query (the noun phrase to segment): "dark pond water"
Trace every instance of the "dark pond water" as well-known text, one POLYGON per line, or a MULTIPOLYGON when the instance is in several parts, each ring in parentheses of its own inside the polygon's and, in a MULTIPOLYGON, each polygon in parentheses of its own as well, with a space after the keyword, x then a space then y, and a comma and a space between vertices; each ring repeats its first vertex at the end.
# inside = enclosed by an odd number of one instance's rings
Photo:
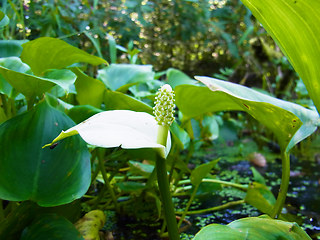
MULTIPOLYGON (((290 184, 287 197, 285 211, 298 217, 296 220, 309 235, 313 239, 320 239, 320 163, 315 159, 299 159, 292 155, 291 158, 291 175, 290 184)), ((203 227, 211 223, 226 224, 238 219, 250 216, 258 216, 262 214, 255 208, 247 204, 242 204, 234 207, 216 212, 211 212, 199 215, 191 215, 186 218, 193 224, 181 236, 182 239, 192 239, 197 232, 203 227)), ((119 219, 113 227, 115 239, 126 239, 155 240, 159 239, 157 230, 160 226, 160 222, 136 221, 134 218, 127 218, 119 219)), ((237 160, 222 155, 222 158, 219 163, 219 169, 217 173, 218 179, 246 184, 254 180, 251 169, 252 165, 248 160, 237 157, 237 160)), ((191 210, 203 209, 220 205, 229 201, 234 201, 243 198, 245 193, 231 188, 225 188, 212 194, 199 194, 196 200, 196 203, 192 205, 191 210)), ((276 196, 279 188, 281 176, 281 160, 275 154, 267 158, 268 162, 266 167, 255 167, 266 180, 266 184, 276 196)), ((217 154, 208 150, 208 154, 203 154, 195 157, 195 164, 206 162, 215 159, 217 154)), ((188 198, 180 198, 175 200, 180 208, 183 209, 187 202, 188 198)))

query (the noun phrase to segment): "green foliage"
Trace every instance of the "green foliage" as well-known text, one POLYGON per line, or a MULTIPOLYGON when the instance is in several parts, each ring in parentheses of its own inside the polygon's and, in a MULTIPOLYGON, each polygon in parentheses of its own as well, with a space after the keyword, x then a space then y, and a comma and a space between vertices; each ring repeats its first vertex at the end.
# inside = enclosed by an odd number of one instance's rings
POLYGON ((78 137, 62 142, 58 146, 53 149, 42 149, 43 145, 48 142, 57 135, 60 129, 72 126, 73 122, 64 114, 50 107, 46 102, 43 102, 31 110, 8 120, 0 126, 0 132, 1 172, 0 197, 7 200, 18 201, 32 200, 43 206, 55 206, 68 203, 82 196, 87 190, 90 184, 90 176, 89 153, 83 141, 78 137))
POLYGON ((235 221, 227 225, 221 225, 215 224, 209 225, 201 230, 195 237, 194 240, 211 239, 224 240, 228 239, 245 240, 245 239, 252 240, 258 239, 265 240, 289 239, 292 240, 305 240, 312 239, 295 223, 290 223, 279 220, 275 220, 264 217, 257 218, 256 216, 251 218, 246 218, 235 221))
POLYGON ((76 240, 82 240, 84 239, 74 226, 69 221, 62 217, 55 214, 42 215, 39 219, 38 219, 33 222, 29 227, 25 229, 21 236, 20 240, 39 240, 44 239, 53 240, 57 239, 76 240))
POLYGON ((320 41, 318 37, 320 33, 319 27, 320 19, 317 13, 320 7, 319 1, 315 0, 306 2, 297 0, 288 1, 284 0, 274 0, 267 3, 256 0, 241 0, 252 12, 279 45, 282 50, 286 55, 293 66, 304 82, 312 100, 313 100, 319 112, 320 106, 320 90, 319 72, 316 66, 319 64, 320 41))

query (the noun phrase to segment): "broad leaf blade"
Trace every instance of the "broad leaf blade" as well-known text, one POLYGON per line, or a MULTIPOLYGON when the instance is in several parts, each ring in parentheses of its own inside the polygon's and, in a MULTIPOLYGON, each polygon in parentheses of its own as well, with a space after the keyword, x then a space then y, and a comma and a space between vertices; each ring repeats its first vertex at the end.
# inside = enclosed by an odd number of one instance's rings
POLYGON ((75 63, 88 63, 93 65, 97 65, 101 64, 106 63, 106 61, 98 57, 89 54, 84 51, 72 46, 65 42, 61 40, 53 38, 47 37, 42 37, 24 44, 23 45, 23 50, 21 56, 22 61, 26 63, 30 66, 32 70, 35 75, 42 76, 47 70, 52 69, 61 69, 69 66, 75 63))
POLYGON ((296 223, 292 223, 286 222, 279 220, 274 220, 269 218, 261 217, 250 217, 237 220, 227 225, 223 225, 213 224, 207 226, 201 229, 195 236, 194 240, 205 240, 209 239, 222 240, 230 239, 235 240, 277 240, 281 239, 292 240, 312 240, 296 223))
POLYGON ((10 21, 6 14, 4 14, 1 10, 0 12, 0 29, 4 27, 9 24, 10 21))
POLYGON ((75 85, 77 92, 77 93, 76 97, 80 105, 91 105, 97 108, 100 108, 103 101, 104 93, 106 89, 105 85, 100 81, 96 79, 90 77, 83 73, 80 69, 76 68, 75 67, 72 71, 77 75, 77 79, 76 80, 75 85))
POLYGON ((266 1, 254 0, 242 0, 243 3, 251 10, 253 14, 262 24, 268 32, 278 44, 304 82, 309 93, 319 113, 320 110, 320 74, 319 70, 320 60, 319 56, 320 52, 320 27, 319 29, 320 21, 320 1, 316 0, 301 1, 297 0, 270 0, 266 1))
POLYGON ((207 163, 202 164, 196 167, 192 172, 190 178, 190 182, 191 180, 192 185, 197 186, 201 183, 203 178, 204 178, 209 174, 212 169, 217 163, 220 160, 218 159, 207 163))
POLYGON ((78 136, 68 139, 57 146, 53 149, 48 148, 42 149, 41 147, 59 133, 61 128, 68 128, 75 124, 64 114, 50 107, 46 102, 43 102, 30 111, 12 118, 0 125, 0 191, 0 198, 12 201, 17 201, 32 200, 43 206, 55 206, 71 202, 75 199, 80 198, 87 190, 90 184, 90 155, 84 142, 78 136))
POLYGON ((277 138, 282 149, 287 151, 291 148, 298 142, 302 140, 311 134, 317 129, 316 125, 319 118, 316 112, 304 108, 299 105, 278 99, 240 85, 211 78, 205 77, 196 77, 209 87, 200 87, 188 85, 183 85, 175 87, 176 97, 176 104, 185 117, 190 118, 209 112, 226 111, 236 110, 245 111, 272 131, 277 138))
POLYGON ((66 91, 68 91, 70 85, 73 84, 77 76, 69 70, 65 69, 57 70, 59 69, 47 71, 45 77, 37 77, 33 75, 29 74, 30 70, 28 66, 20 61, 20 59, 16 57, 8 57, 0 60, 0 74, 3 79, 0 79, 0 91, 4 91, 7 95, 12 89, 6 84, 8 83, 18 91, 30 99, 40 95, 51 89, 53 86, 58 85, 66 91), (6 83, 2 80, 4 79, 7 83, 6 83))
POLYGON ((84 240, 84 239, 79 232, 74 226, 73 224, 63 217, 59 216, 55 214, 45 214, 33 222, 30 226, 26 228, 21 237, 20 240, 41 240, 45 239, 50 240, 62 239, 69 240, 84 240))
POLYGON ((152 70, 152 65, 145 65, 123 64, 112 64, 108 67, 98 71, 98 79, 101 79, 110 90, 117 91, 126 92, 130 86, 143 82, 147 82, 153 80, 155 74, 152 70))
POLYGON ((0 40, 0 57, 2 58, 14 56, 18 57, 20 56, 23 49, 21 45, 29 41, 27 40, 0 40))

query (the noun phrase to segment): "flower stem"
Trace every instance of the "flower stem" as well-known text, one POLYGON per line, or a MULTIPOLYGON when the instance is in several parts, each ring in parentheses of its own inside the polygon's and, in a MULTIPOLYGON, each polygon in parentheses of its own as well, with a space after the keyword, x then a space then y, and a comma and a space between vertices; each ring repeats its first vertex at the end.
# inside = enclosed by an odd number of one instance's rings
MULTIPOLYGON (((166 161, 162 154, 157 154, 156 161, 156 169, 159 188, 160 194, 162 201, 164 209, 164 213, 169 235, 170 240, 176 240, 180 239, 179 234, 175 213, 171 195, 170 191, 168 178, 166 166, 166 161)), ((160 145, 166 146, 167 138, 169 127, 167 126, 159 125, 157 143, 162 144, 160 145)))
POLYGON ((282 209, 285 202, 286 197, 289 183, 290 177, 290 161, 289 154, 285 151, 283 151, 282 154, 282 176, 280 188, 278 196, 275 204, 270 216, 272 218, 277 218, 280 214, 282 209))

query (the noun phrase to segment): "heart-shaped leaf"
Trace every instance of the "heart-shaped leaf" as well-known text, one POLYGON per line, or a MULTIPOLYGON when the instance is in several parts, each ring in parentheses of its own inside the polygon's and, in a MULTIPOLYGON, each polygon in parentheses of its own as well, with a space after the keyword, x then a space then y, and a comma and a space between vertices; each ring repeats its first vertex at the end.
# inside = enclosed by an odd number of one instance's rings
POLYGON ((278 99, 240 85, 207 77, 195 77, 208 87, 202 87, 187 85, 180 85, 175 88, 176 96, 176 104, 186 118, 190 118, 201 115, 208 112, 227 111, 236 110, 245 111, 272 131, 277 138, 282 149, 288 151, 297 143, 311 134, 316 130, 319 119, 317 112, 304 108, 300 105, 278 99))
POLYGON ((50 69, 60 69, 65 68, 75 63, 88 63, 93 65, 97 65, 107 63, 105 60, 95 56, 89 54, 84 51, 70 45, 62 40, 49 37, 42 37, 35 40, 30 41, 27 43, 23 44, 23 50, 21 56, 22 61, 28 64, 31 68, 34 74, 38 76, 43 76, 46 71, 50 69))
POLYGON ((320 27, 319 29, 320 21, 319 13, 320 5, 320 0, 314 0, 303 1, 299 0, 270 0, 266 1, 256 0, 241 0, 252 12, 255 17, 261 22, 264 27, 277 43, 283 52, 288 58, 291 63, 304 82, 307 89, 319 113, 320 109, 320 74, 319 70, 320 60, 319 56, 320 52, 320 27))
POLYGON ((279 220, 275 220, 265 217, 250 217, 234 221, 227 225, 212 224, 205 227, 200 230, 195 236, 194 240, 205 240, 209 239, 222 240, 277 240, 283 239, 290 240, 312 240, 296 223, 291 223, 279 220))
POLYGON ((120 147, 127 149, 152 148, 157 149, 162 156, 166 157, 170 151, 171 143, 170 134, 168 134, 167 145, 166 147, 157 143, 158 124, 152 115, 142 112, 137 112, 126 110, 116 110, 112 111, 107 111, 96 114, 83 122, 65 131, 62 131, 59 136, 54 139, 51 143, 45 146, 49 146, 65 138, 78 134, 89 144, 96 146, 105 148, 120 147))
POLYGON ((62 128, 68 128, 74 125, 71 119, 64 114, 50 107, 46 102, 42 102, 30 111, 10 119, 0 125, 0 191, 0 198, 12 201, 20 201, 31 200, 36 202, 41 206, 55 206, 71 202, 75 199, 80 198, 87 190, 90 184, 91 177, 90 164, 90 155, 85 144, 79 136, 75 136, 65 141, 52 149, 48 148, 44 149, 40 148, 58 134, 62 128))

